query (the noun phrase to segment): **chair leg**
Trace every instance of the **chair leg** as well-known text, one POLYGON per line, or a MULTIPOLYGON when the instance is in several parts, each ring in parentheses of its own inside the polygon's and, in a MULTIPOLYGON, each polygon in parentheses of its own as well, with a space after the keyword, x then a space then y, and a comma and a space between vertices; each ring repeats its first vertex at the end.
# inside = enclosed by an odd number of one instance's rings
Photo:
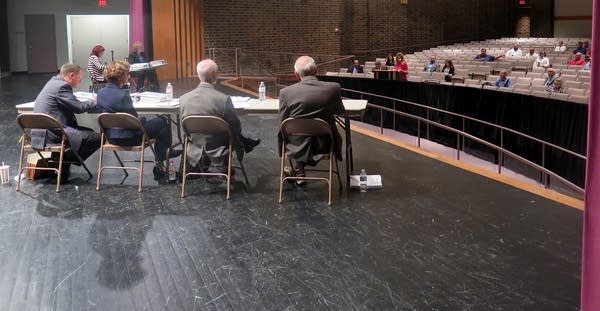
POLYGON ((282 147, 281 161, 280 164, 280 181, 279 198, 278 203, 280 203, 280 205, 283 201, 283 193, 284 173, 285 153, 285 142, 282 147))
POLYGON ((101 177, 103 170, 103 165, 102 167, 103 161, 104 150, 103 145, 103 136, 101 139, 101 145, 100 150, 98 168, 96 189, 98 192, 99 188, 101 177))
MULTIPOLYGON (((138 180, 138 192, 141 192, 143 180, 143 174, 144 156, 144 152, 145 148, 142 147, 142 149, 140 153, 140 167, 138 170, 139 175, 138 180)), ((145 142, 142 142, 142 144, 145 144, 145 142)))
POLYGON ((74 153, 76 157, 77 157, 78 161, 81 165, 86 171, 88 174, 88 180, 90 180, 93 176, 91 172, 80 155, 75 152, 74 153))
POLYGON ((227 200, 229 200, 230 196, 230 190, 231 176, 232 158, 232 145, 230 142, 229 146, 228 161, 227 180, 227 200))
POLYGON ((183 151, 183 161, 182 182, 181 197, 183 198, 185 195, 185 186, 187 174, 187 152, 186 152, 188 141, 187 143, 187 139, 185 140, 183 151))
POLYGON ((22 138, 22 143, 21 147, 20 154, 18 169, 17 174, 17 182, 16 191, 19 191, 20 189, 20 185, 22 173, 23 168, 22 168, 24 152, 25 137, 23 135, 22 138))
MULTIPOLYGON (((124 165, 123 162, 116 151, 113 151, 113 153, 115 156, 121 167, 124 167, 124 165)), ((126 169, 124 168, 123 169, 123 171, 126 176, 124 177, 128 177, 129 174, 128 173, 126 169)))
POLYGON ((246 185, 249 186, 249 181, 246 173, 245 168, 243 164, 243 161, 239 161, 241 170, 244 176, 246 185))
POLYGON ((328 185, 328 204, 330 207, 332 200, 332 177, 333 155, 334 154, 330 153, 329 162, 329 177, 327 181, 328 185))
POLYGON ((63 162, 64 154, 64 142, 63 140, 63 144, 60 150, 59 163, 58 174, 57 179, 56 192, 60 192, 60 186, 62 175, 63 162))
POLYGON ((334 161, 335 161, 336 167, 336 174, 338 178, 339 186, 339 191, 341 192, 343 185, 341 179, 339 168, 339 163, 336 158, 334 161))

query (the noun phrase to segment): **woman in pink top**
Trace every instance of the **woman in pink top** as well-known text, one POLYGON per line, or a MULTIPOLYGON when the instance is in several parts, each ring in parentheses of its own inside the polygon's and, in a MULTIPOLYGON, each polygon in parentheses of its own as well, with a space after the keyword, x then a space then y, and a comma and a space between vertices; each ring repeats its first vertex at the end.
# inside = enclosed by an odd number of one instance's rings
POLYGON ((400 72, 400 80, 405 81, 407 80, 408 72, 408 66, 403 54, 399 52, 396 55, 396 63, 393 69, 399 72, 400 72))

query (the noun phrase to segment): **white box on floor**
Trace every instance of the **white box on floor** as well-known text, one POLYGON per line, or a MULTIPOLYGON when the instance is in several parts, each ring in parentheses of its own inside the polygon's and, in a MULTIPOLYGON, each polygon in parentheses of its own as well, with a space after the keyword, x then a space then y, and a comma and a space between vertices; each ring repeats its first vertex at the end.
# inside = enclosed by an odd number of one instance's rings
MULTIPOLYGON (((370 189, 381 189, 382 187, 382 179, 381 175, 367 175, 367 188, 370 189)), ((350 187, 353 188, 359 188, 359 180, 360 176, 358 175, 350 175, 350 187)))

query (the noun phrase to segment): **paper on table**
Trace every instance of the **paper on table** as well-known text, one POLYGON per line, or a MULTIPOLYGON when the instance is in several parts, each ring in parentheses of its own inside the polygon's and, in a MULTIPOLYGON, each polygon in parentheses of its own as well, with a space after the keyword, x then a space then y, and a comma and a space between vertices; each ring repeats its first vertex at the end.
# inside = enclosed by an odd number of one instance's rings
POLYGON ((139 96, 143 97, 159 99, 164 98, 166 98, 166 94, 164 93, 154 92, 144 91, 146 92, 139 93, 139 96))
MULTIPOLYGON (((381 175, 367 175, 367 188, 370 189, 378 189, 382 188, 382 179, 381 175)), ((360 187, 359 180, 360 176, 358 175, 351 175, 350 178, 350 186, 351 188, 355 188, 360 187)))
POLYGON ((239 109, 250 107, 249 106, 250 97, 235 96, 231 96, 231 98, 234 108, 239 109))
POLYGON ((74 92, 74 95, 79 99, 89 100, 94 99, 94 94, 88 92, 84 92, 78 91, 79 92, 74 92))

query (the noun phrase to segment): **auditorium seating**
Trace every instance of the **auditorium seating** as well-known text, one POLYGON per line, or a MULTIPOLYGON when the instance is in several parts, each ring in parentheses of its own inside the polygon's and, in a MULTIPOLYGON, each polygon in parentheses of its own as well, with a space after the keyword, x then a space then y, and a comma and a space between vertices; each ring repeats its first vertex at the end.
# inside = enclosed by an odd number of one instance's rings
MULTIPOLYGON (((521 50, 525 53, 531 48, 535 48, 536 53, 546 51, 552 67, 556 69, 558 74, 564 83, 565 93, 555 96, 553 98, 581 103, 586 103, 589 95, 590 81, 590 72, 585 70, 580 66, 566 65, 577 42, 589 40, 589 38, 502 38, 449 45, 445 45, 405 55, 409 68, 408 80, 415 82, 434 82, 457 86, 483 87, 486 82, 493 83, 497 80, 499 71, 505 69, 515 84, 512 88, 497 88, 498 91, 518 93, 544 97, 550 96, 543 86, 546 77, 545 68, 533 66, 534 59, 514 58, 503 57, 515 42, 520 45, 521 50), (433 55, 437 56, 437 61, 443 66, 444 60, 451 59, 455 67, 455 74, 452 82, 444 82, 445 75, 437 72, 433 73, 422 72, 424 67, 433 55), (481 48, 486 48, 489 55, 502 56, 493 62, 480 62, 473 59, 479 53, 481 48), (566 52, 554 52, 554 48, 561 39, 567 47, 566 52)), ((375 61, 365 61, 365 74, 345 74, 347 68, 341 68, 339 73, 329 71, 326 75, 335 75, 362 78, 374 78, 372 71, 376 60, 385 63, 385 58, 376 58, 375 61)), ((484 87, 489 90, 496 88, 484 87)))

